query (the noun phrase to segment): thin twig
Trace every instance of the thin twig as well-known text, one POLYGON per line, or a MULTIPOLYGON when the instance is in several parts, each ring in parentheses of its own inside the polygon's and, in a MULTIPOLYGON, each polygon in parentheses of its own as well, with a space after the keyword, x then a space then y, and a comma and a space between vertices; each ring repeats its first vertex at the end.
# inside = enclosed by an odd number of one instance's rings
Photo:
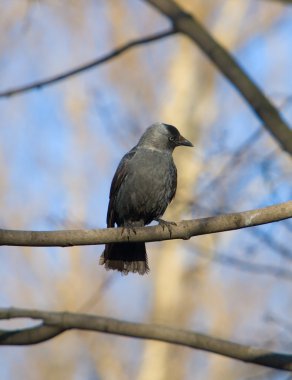
POLYGON ((50 85, 86 71, 104 63, 120 55, 130 49, 137 46, 153 42, 172 35, 176 33, 176 32, 173 28, 168 30, 152 35, 139 39, 135 39, 115 49, 111 52, 106 54, 102 57, 94 60, 90 62, 76 68, 67 71, 61 74, 45 79, 37 81, 31 83, 26 85, 13 88, 0 92, 0 97, 8 97, 30 91, 36 89, 41 89, 42 87, 50 85))
POLYGON ((282 3, 289 5, 292 5, 292 0, 268 0, 271 1, 282 3))
POLYGON ((206 259, 221 265, 231 267, 243 272, 254 273, 258 275, 267 275, 282 280, 292 281, 292 271, 284 267, 277 266, 263 263, 253 262, 236 257, 226 253, 218 252, 216 248, 214 254, 206 256, 205 251, 207 247, 201 244, 196 243, 196 248, 197 246, 196 254, 206 259))

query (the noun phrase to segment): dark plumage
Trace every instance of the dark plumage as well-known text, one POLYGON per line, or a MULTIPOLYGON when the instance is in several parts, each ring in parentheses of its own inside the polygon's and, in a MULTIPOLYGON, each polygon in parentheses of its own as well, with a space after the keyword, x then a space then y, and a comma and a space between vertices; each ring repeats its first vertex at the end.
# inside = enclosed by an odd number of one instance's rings
MULTIPOLYGON (((193 146, 190 141, 181 136, 178 130, 173 126, 161 123, 155 123, 148 128, 139 140, 138 144, 123 157, 112 180, 107 217, 107 227, 122 226, 131 229, 149 224, 153 219, 161 222, 160 218, 175 195, 177 184, 177 171, 172 156, 174 148, 181 145, 188 146, 193 146)), ((117 270, 125 274, 129 272, 137 272, 142 275, 149 271, 145 243, 114 243, 106 244, 105 249, 100 259, 100 264, 109 269, 117 270)))

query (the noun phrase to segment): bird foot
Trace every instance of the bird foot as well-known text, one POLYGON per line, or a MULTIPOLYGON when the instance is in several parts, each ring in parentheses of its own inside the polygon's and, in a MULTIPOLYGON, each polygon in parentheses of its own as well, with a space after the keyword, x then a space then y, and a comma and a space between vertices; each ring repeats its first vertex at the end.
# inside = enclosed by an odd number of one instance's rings
POLYGON ((132 231, 136 236, 137 232, 134 225, 132 223, 128 222, 126 223, 122 226, 122 230, 121 235, 123 235, 126 229, 127 235, 128 241, 131 234, 132 231))
POLYGON ((158 218, 159 219, 155 219, 159 224, 162 228, 164 232, 165 227, 166 228, 167 228, 169 232, 171 238, 172 236, 172 226, 176 226, 177 224, 174 222, 170 221, 166 221, 162 219, 158 218))

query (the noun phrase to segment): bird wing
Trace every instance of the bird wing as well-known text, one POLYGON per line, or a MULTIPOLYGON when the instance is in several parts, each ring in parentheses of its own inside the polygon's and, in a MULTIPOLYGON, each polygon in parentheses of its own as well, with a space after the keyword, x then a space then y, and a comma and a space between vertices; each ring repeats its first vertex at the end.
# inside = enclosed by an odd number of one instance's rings
POLYGON ((115 221, 115 215, 114 202, 117 194, 126 176, 127 176, 128 166, 129 161, 132 159, 136 152, 136 147, 135 147, 125 155, 122 159, 116 171, 112 181, 110 190, 109 203, 107 215, 107 227, 114 227, 115 221))
POLYGON ((177 187, 177 170, 175 165, 173 165, 173 171, 172 180, 173 182, 170 188, 171 188, 171 191, 169 203, 172 201, 175 196, 177 187))

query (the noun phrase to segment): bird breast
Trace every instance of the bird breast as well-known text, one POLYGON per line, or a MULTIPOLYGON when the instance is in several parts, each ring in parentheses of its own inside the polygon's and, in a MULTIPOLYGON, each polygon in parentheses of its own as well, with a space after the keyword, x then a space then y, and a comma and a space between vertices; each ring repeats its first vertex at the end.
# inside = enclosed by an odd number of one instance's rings
POLYGON ((124 221, 133 222, 143 220, 144 224, 149 224, 152 220, 161 216, 164 212, 173 197, 176 190, 177 174, 171 153, 147 149, 139 149, 131 160, 129 161, 125 178, 118 192, 116 200, 115 209, 119 224, 123 224, 124 221))

